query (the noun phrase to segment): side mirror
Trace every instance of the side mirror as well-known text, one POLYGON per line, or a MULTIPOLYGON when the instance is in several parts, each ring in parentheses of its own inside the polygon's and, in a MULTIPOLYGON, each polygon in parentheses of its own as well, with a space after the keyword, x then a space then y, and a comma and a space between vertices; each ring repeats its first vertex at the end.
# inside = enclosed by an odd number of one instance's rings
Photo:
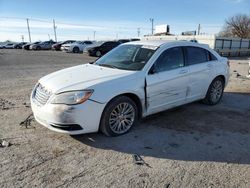
POLYGON ((150 73, 151 75, 157 73, 156 68, 154 63, 153 65, 149 71, 149 75, 150 73))

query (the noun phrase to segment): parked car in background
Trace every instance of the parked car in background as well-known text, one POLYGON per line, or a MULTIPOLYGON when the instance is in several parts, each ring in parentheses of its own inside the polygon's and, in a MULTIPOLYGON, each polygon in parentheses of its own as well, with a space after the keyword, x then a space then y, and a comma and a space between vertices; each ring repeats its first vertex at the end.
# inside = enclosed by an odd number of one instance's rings
POLYGON ((119 39, 118 42, 123 43, 134 41, 140 41, 140 39, 134 38, 130 39, 119 39))
POLYGON ((105 42, 99 42, 91 46, 86 48, 85 52, 86 52, 91 56, 101 57, 102 56, 114 48, 121 44, 120 42, 116 41, 107 41, 105 42))
POLYGON ((48 75, 40 79, 32 92, 30 100, 33 113, 35 118, 39 123, 52 130, 63 133, 73 134, 80 134, 101 131, 108 136, 117 136, 127 133, 137 122, 139 118, 143 117, 195 101, 202 100, 205 104, 212 105, 219 103, 223 95, 223 91, 229 80, 229 63, 227 59, 220 56, 213 50, 203 45, 192 42, 176 41, 172 42, 158 41, 139 41, 122 44, 105 55, 92 64, 88 64, 80 65, 62 70, 48 75))
POLYGON ((57 51, 61 50, 61 46, 64 44, 70 44, 76 42, 75 40, 66 40, 68 41, 64 41, 56 43, 52 45, 52 50, 56 50, 57 51))
POLYGON ((130 39, 130 41, 139 41, 141 40, 137 38, 134 38, 130 39))
POLYGON ((8 43, 4 45, 1 47, 4 49, 14 49, 14 47, 15 43, 8 43))
POLYGON ((22 46, 22 49, 29 50, 30 50, 30 46, 36 44, 41 43, 38 41, 33 43, 28 43, 22 46))
POLYGON ((90 45, 94 43, 91 41, 77 41, 73 43, 64 44, 61 46, 61 50, 67 52, 79 53, 84 51, 85 48, 90 45))
POLYGON ((30 50, 50 50, 51 49, 53 44, 54 44, 56 43, 52 40, 49 41, 41 42, 37 44, 34 44, 30 45, 30 50))
POLYGON ((22 49, 22 46, 28 43, 26 42, 21 42, 14 45, 15 50, 16 49, 22 49))
POLYGON ((130 42, 130 39, 119 39, 118 42, 123 43, 130 42))

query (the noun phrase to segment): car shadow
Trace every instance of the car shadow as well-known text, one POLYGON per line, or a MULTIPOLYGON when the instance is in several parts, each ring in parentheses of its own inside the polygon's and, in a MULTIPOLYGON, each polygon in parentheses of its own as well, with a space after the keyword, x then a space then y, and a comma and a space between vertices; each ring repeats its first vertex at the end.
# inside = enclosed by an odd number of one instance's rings
POLYGON ((107 137, 100 133, 74 136, 72 137, 82 143, 93 147, 105 150, 111 150, 131 154, 137 154, 145 156, 167 159, 187 161, 207 161, 231 163, 244 164, 250 164, 250 103, 250 94, 229 93, 225 93, 224 97, 221 103, 215 106, 207 106, 199 102, 197 102, 159 113, 148 117, 143 120, 127 134, 117 137, 107 137))

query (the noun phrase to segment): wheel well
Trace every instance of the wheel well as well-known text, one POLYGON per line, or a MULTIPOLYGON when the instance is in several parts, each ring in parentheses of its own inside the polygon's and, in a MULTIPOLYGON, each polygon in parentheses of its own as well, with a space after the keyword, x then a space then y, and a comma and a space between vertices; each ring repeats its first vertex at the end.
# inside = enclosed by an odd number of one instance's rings
POLYGON ((218 76, 214 79, 219 78, 221 78, 223 81, 225 85, 225 76, 224 75, 220 75, 218 76))
POLYGON ((136 94, 130 93, 126 93, 122 94, 115 97, 121 96, 125 96, 133 100, 138 108, 138 114, 139 120, 142 116, 142 105, 140 99, 136 94))
POLYGON ((206 93, 207 93, 209 88, 211 84, 215 79, 220 78, 222 79, 224 83, 224 88, 225 86, 225 80, 226 82, 225 77, 224 75, 219 75, 217 76, 212 80, 210 84, 207 88, 206 93))

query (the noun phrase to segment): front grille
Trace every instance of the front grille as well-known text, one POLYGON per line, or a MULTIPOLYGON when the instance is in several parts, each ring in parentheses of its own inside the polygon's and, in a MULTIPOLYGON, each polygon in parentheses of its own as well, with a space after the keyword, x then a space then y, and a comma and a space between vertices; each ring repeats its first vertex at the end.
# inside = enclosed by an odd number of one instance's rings
POLYGON ((51 95, 51 94, 52 93, 47 90, 40 84, 38 84, 34 91, 33 96, 33 98, 34 102, 40 106, 42 106, 46 104, 49 99, 51 95))

